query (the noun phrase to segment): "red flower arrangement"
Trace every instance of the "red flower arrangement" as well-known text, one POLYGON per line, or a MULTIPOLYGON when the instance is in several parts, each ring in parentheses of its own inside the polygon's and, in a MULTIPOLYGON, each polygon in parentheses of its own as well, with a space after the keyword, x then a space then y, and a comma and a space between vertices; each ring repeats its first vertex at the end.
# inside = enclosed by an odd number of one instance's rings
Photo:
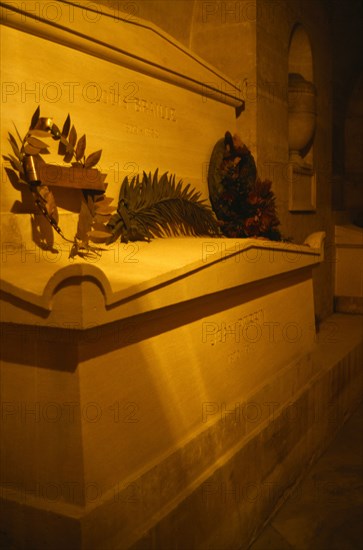
POLYGON ((221 231, 225 236, 237 238, 262 237, 274 240, 281 240, 281 235, 278 229, 279 221, 276 210, 274 193, 271 189, 272 182, 258 178, 254 159, 250 151, 237 136, 232 136, 228 131, 223 139, 218 141, 213 151, 210 164, 208 178, 210 197, 213 209, 218 219, 221 223, 221 231))

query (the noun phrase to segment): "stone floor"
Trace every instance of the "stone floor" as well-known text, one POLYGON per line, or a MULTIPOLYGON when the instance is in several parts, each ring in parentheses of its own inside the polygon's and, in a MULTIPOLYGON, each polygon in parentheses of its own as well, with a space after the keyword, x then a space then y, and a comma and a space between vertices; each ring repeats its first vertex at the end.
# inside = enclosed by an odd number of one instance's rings
POLYGON ((283 505, 249 550, 357 550, 363 546, 363 402, 342 428, 327 450, 313 466, 306 477, 287 502, 283 505))

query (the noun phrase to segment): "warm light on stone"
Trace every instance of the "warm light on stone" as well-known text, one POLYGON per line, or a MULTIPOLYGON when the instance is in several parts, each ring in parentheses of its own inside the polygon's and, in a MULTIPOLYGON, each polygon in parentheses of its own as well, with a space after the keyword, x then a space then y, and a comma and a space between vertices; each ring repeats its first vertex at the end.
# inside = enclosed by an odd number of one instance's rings
MULTIPOLYGON (((276 3, 177 1, 76 3, 75 1, 1 2, 1 63, 2 79, 1 154, 12 154, 7 132, 25 134, 38 104, 42 114, 33 134, 49 140, 51 152, 37 173, 53 194, 59 213, 59 223, 71 242, 63 241, 36 207, 26 183, 16 182, 7 162, 3 162, 1 190, 1 346, 0 546, 17 549, 88 550, 247 549, 361 400, 362 380, 362 273, 359 265, 362 249, 362 230, 332 210, 332 81, 331 20, 324 2, 276 3), (271 180, 284 241, 198 237, 158 238, 148 242, 114 243, 87 260, 69 256, 77 226, 83 183, 79 172, 76 186, 56 153, 58 144, 48 132, 54 122, 60 129, 69 112, 80 137, 85 132, 90 152, 103 148, 94 189, 117 199, 122 179, 146 172, 168 172, 197 188, 208 203, 208 168, 213 147, 227 132, 238 133, 253 153, 260 177, 271 180), (308 130, 289 118, 288 73, 299 74, 318 91, 308 96, 308 130), (291 162, 291 149, 299 151, 300 163, 291 162), (288 124, 296 133, 294 146, 288 124)), ((300 525, 291 539, 305 540, 300 525)), ((359 163, 353 154, 352 165, 358 172, 359 163)))

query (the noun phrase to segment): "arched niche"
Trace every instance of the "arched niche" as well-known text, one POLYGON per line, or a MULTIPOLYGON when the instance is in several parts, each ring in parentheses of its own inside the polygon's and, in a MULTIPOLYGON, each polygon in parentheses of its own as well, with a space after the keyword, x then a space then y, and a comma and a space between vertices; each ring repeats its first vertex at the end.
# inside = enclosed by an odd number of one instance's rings
POLYGON ((301 24, 297 24, 294 28, 291 34, 290 40, 288 64, 288 72, 301 74, 307 81, 313 82, 313 63, 311 47, 309 38, 305 30, 301 24))
POLYGON ((307 33, 301 24, 296 24, 292 30, 289 44, 288 65, 288 133, 289 159, 290 211, 314 211, 316 207, 316 180, 313 168, 313 146, 316 123, 316 90, 313 80, 313 59, 310 41, 307 33))

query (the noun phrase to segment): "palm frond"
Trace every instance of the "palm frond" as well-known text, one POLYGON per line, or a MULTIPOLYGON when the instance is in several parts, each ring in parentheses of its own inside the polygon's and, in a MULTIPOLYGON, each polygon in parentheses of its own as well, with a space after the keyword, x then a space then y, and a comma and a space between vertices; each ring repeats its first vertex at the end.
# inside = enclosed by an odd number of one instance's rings
POLYGON ((201 200, 201 193, 193 189, 188 183, 184 188, 181 180, 176 185, 175 176, 169 176, 165 173, 159 177, 157 169, 153 175, 144 173, 141 182, 139 177, 133 177, 130 183, 127 177, 123 180, 120 190, 117 212, 110 219, 108 226, 112 233, 112 240, 119 238, 124 242, 131 240, 149 240, 155 237, 187 235, 200 236, 204 235, 215 236, 219 234, 219 226, 210 207, 201 200))

